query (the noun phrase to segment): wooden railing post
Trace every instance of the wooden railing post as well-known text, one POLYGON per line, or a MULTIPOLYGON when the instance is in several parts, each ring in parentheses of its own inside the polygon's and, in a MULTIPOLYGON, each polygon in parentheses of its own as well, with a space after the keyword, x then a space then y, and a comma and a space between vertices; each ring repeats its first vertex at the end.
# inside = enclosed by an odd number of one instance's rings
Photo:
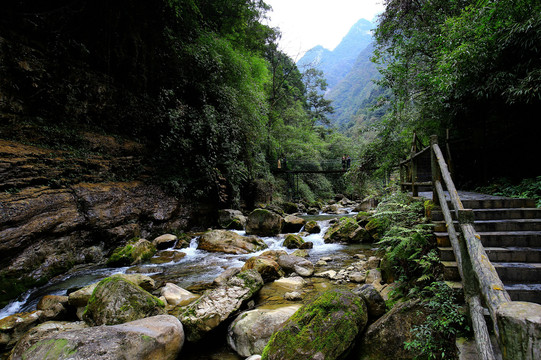
POLYGON ((403 185, 405 181, 405 166, 401 164, 399 165, 400 179, 400 190, 403 191, 405 190, 403 185))
POLYGON ((436 155, 434 151, 433 146, 438 144, 438 139, 437 135, 433 135, 430 137, 431 155, 431 159, 432 181, 432 185, 433 195, 432 200, 435 205, 440 205, 439 199, 437 195, 436 183, 439 182, 441 183, 441 171, 440 171, 436 155))

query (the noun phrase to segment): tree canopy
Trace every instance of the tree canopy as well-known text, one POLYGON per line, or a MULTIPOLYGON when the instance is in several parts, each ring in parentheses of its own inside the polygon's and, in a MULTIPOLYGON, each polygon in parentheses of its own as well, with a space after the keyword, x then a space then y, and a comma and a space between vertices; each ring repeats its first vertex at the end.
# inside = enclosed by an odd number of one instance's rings
MULTIPOLYGON (((260 0, 161 0, 150 3, 146 1, 64 0, 43 3, 21 0, 7 4, 0 15, 0 36, 10 41, 2 43, 4 58, 11 63, 0 70, 7 81, 1 86, 3 92, 21 101, 21 108, 2 106, 2 110, 35 122, 39 126, 86 127, 135 139, 146 144, 148 165, 152 167, 155 179, 179 195, 214 201, 221 206, 238 204, 257 178, 285 196, 286 180, 273 177, 271 171, 280 156, 318 161, 328 156, 339 158, 336 149, 345 147, 348 141, 342 136, 320 126, 331 107, 317 91, 325 85, 315 77, 302 76, 294 62, 278 48, 279 32, 262 23, 270 6, 260 0), (28 51, 35 51, 35 59, 39 59, 40 75, 20 67, 21 60, 28 61, 28 51)), ((310 185, 301 179, 304 194, 310 198, 332 195, 334 185, 324 178, 315 177, 310 185)))
MULTIPOLYGON (((376 42, 375 60, 380 66, 382 77, 379 84, 391 90, 387 100, 391 108, 380 130, 380 136, 368 147, 367 154, 381 163, 396 163, 397 152, 393 151, 381 155, 381 148, 407 149, 406 143, 414 130, 427 142, 429 134, 443 135, 448 127, 455 136, 469 143, 470 161, 472 155, 483 160, 489 169, 499 161, 509 165, 508 171, 523 174, 513 163, 523 165, 522 159, 511 160, 531 150, 533 128, 536 122, 535 115, 541 108, 540 82, 541 66, 541 49, 538 45, 541 41, 541 2, 534 0, 492 1, 488 0, 388 0, 375 34, 376 42)), ((457 145, 457 151, 466 162, 465 146, 457 145)), ((480 177, 493 176, 485 171, 480 177)))

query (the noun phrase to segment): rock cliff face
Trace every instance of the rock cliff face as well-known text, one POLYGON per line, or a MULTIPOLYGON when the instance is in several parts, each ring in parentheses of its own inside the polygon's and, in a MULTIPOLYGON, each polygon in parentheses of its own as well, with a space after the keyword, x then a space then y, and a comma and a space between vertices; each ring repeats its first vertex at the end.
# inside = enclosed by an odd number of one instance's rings
POLYGON ((26 287, 61 273, 77 264, 102 262, 115 247, 135 236, 146 236, 168 230, 185 230, 193 225, 195 208, 164 192, 160 187, 139 181, 121 181, 96 182, 118 173, 115 167, 120 165, 124 170, 134 163, 134 156, 120 156, 77 158, 60 151, 41 148, 10 141, 0 140, 0 273, 0 288, 13 290, 0 293, 0 303, 16 295, 26 287), (12 286, 14 279, 19 286, 12 286))

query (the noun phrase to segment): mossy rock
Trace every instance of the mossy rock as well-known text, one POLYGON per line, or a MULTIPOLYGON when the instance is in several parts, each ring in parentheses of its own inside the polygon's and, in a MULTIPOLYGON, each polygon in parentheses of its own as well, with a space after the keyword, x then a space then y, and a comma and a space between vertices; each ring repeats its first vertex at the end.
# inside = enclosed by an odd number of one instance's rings
POLYGON ((366 224, 365 229, 371 234, 374 239, 379 239, 382 237, 386 227, 386 221, 382 219, 375 217, 374 217, 366 224))
POLYGON ((309 303, 300 308, 283 326, 280 330, 274 333, 262 354, 262 360, 286 360, 309 359, 321 359, 330 360, 343 358, 351 348, 357 335, 364 330, 367 322, 367 309, 363 299, 347 290, 336 289, 324 292, 309 303))
POLYGON ((299 249, 305 243, 304 240, 298 235, 291 234, 287 235, 284 241, 283 246, 284 246, 289 249, 299 249))
POLYGON ((321 229, 319 225, 316 221, 312 220, 309 220, 305 225, 305 226, 304 230, 310 234, 319 233, 321 232, 321 229))
POLYGON ((232 219, 232 221, 228 224, 227 224, 225 228, 227 229, 234 230, 244 230, 244 226, 242 222, 238 219, 232 219))
POLYGON ((119 267, 138 264, 148 260, 157 252, 156 247, 149 241, 145 239, 134 238, 128 242, 125 246, 116 248, 111 256, 107 261, 107 266, 115 266, 119 267))
POLYGON ((120 277, 109 277, 100 281, 94 290, 83 315, 83 320, 91 326, 102 325, 110 325, 121 324, 127 322, 152 316, 165 314, 165 303, 133 283, 120 277))
POLYGON ((247 260, 243 267, 241 271, 249 270, 251 269, 255 270, 260 274, 263 279, 265 283, 270 282, 284 276, 285 274, 279 264, 273 259, 261 256, 253 257, 247 260))
POLYGON ((286 202, 282 204, 281 207, 287 215, 288 214, 293 214, 298 212, 299 210, 297 204, 289 202, 286 202))
POLYGON ((338 243, 342 242, 351 243, 355 243, 362 242, 359 234, 359 230, 362 229, 353 218, 345 217, 340 219, 337 223, 333 224, 324 236, 325 243, 338 243))
POLYGON ((369 222, 371 218, 371 217, 370 213, 366 212, 360 212, 356 215, 355 219, 359 225, 364 226, 366 226, 369 222))

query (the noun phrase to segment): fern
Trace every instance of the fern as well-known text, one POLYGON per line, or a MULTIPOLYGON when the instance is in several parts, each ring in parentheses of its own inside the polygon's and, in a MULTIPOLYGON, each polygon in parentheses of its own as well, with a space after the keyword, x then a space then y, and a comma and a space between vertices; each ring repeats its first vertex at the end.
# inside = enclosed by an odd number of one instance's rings
POLYGON ((425 223, 424 212, 425 206, 423 202, 415 200, 402 194, 391 196, 388 200, 381 203, 373 217, 380 225, 378 229, 381 240, 377 243, 384 254, 384 258, 388 261, 398 277, 402 276, 409 282, 413 284, 420 284, 425 283, 436 278, 439 260, 437 254, 433 249, 431 238, 432 225, 425 223))

